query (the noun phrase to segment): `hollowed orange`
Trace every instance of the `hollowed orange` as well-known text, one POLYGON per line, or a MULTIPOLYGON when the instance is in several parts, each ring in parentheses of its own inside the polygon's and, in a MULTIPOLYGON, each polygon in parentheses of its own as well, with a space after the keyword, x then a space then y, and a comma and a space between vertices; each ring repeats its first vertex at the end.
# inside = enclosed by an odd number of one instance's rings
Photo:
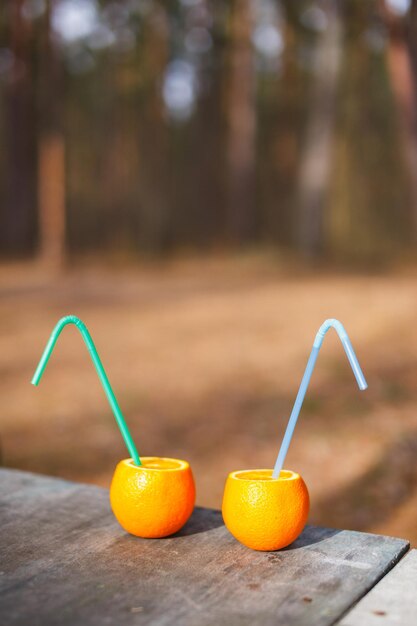
POLYGON ((309 510, 309 496, 307 488, 300 475, 292 471, 282 470, 279 478, 273 479, 271 469, 237 471, 230 473, 226 482, 223 500, 222 511, 224 521, 227 528, 235 538, 248 547, 256 550, 269 551, 280 549, 292 543, 302 531, 306 523, 309 510))
POLYGON ((176 459, 155 457, 141 457, 142 465, 138 466, 133 463, 132 459, 126 459, 119 462, 114 473, 110 489, 110 502, 114 515, 125 530, 134 535, 147 538, 155 538, 168 536, 178 531, 190 517, 194 507, 195 499, 195 485, 191 469, 188 462, 176 459))

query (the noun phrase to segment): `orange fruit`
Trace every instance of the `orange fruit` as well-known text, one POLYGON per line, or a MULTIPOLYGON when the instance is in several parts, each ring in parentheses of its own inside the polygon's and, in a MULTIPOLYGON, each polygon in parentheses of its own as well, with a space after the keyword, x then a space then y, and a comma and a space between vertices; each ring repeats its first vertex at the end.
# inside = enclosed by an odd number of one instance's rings
POLYGON ((223 498, 222 511, 224 521, 227 528, 236 539, 248 547, 256 550, 267 551, 277 550, 291 544, 301 533, 306 523, 309 510, 309 496, 307 488, 303 480, 299 474, 288 470, 282 470, 278 479, 272 478, 272 470, 265 469, 237 471, 230 473, 227 479, 223 498))
POLYGON ((195 499, 195 485, 191 469, 188 462, 176 459, 153 457, 141 457, 142 465, 137 467, 131 459, 126 459, 119 462, 115 470, 110 489, 110 501, 113 512, 120 525, 128 532, 137 536, 149 538, 165 537, 176 532, 184 525, 191 515, 194 507, 195 499))

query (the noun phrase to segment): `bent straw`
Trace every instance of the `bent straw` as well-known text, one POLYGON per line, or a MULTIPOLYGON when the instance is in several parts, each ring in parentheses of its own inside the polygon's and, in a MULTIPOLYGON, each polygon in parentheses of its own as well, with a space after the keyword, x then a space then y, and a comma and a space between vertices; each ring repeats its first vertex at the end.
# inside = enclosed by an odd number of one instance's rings
POLYGON ((295 401, 273 471, 272 478, 278 478, 282 469, 298 418, 311 377, 317 358, 320 349, 327 331, 332 327, 336 330, 341 341, 351 366, 360 390, 365 390, 368 386, 354 351, 348 336, 341 322, 335 319, 328 319, 322 325, 317 333, 313 346, 295 401))
POLYGON ((86 326, 78 317, 71 315, 60 319, 52 332, 31 382, 36 387, 39 383, 58 338, 64 327, 69 324, 74 324, 80 332, 88 349, 112 410, 118 426, 130 455, 136 465, 141 465, 141 461, 130 433, 104 369, 90 334, 86 326))

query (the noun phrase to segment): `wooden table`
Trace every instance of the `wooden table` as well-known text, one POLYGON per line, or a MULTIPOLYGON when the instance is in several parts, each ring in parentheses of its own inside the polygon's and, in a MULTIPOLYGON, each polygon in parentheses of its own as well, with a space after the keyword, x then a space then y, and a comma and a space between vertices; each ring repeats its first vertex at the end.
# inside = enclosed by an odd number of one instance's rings
POLYGON ((417 592, 409 593, 407 611, 398 598, 398 584, 390 580, 398 569, 402 581, 414 572, 414 585, 409 588, 416 591, 417 560, 413 550, 398 566, 394 567, 410 547, 407 541, 377 535, 309 526, 292 546, 279 552, 265 553, 252 551, 239 544, 224 528, 220 512, 197 507, 191 520, 180 533, 167 539, 143 540, 127 535, 116 522, 110 510, 107 490, 12 470, 0 469, 0 625, 131 625, 228 626, 331 625, 341 620, 341 626, 406 624, 416 624, 417 592), (404 621, 390 621, 390 614, 400 619, 404 621), (408 611, 414 601, 414 615, 408 611), (406 560, 414 554, 408 566, 406 560))

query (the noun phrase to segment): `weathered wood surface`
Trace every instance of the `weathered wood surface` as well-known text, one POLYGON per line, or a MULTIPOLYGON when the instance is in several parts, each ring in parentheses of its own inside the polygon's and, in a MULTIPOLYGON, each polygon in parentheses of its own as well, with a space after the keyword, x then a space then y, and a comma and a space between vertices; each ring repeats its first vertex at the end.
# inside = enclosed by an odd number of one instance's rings
POLYGON ((107 490, 5 469, 0 471, 0 624, 15 625, 131 625, 231 626, 328 625, 333 623, 386 573, 408 549, 407 541, 362 533, 309 527, 291 547, 277 553, 261 553, 252 551, 239 544, 224 528, 220 512, 197 508, 190 522, 177 536, 158 540, 143 540, 127 535, 115 521, 109 507, 107 490))
POLYGON ((385 576, 340 622, 338 626, 417 626, 417 550, 412 550, 400 561, 398 565, 385 576))

